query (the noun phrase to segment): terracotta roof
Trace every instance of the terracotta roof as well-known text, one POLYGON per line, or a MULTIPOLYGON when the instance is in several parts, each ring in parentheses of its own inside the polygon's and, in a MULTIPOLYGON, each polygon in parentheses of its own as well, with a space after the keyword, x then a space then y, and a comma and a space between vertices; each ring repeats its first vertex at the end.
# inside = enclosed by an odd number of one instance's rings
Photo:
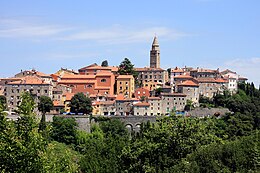
POLYGON ((43 82, 45 81, 36 76, 27 76, 25 77, 24 77, 17 81, 9 82, 8 84, 24 85, 46 85, 47 83, 47 85, 50 83, 43 82))
POLYGON ((119 79, 129 79, 134 78, 133 75, 120 75, 116 78, 119 79))
POLYGON ((123 94, 118 94, 116 98, 116 100, 125 100, 125 98, 123 94))
POLYGON ((61 84, 93 84, 97 81, 93 80, 62 80, 57 83, 61 84))
POLYGON ((64 74, 62 77, 62 79, 94 79, 95 77, 95 75, 78 75, 64 74))
POLYGON ((217 83, 228 83, 228 80, 226 80, 222 78, 219 78, 215 80, 217 83))
POLYGON ((132 106, 141 107, 149 107, 150 105, 150 103, 144 102, 139 102, 135 104, 132 106))
POLYGON ((161 100, 161 98, 159 97, 148 97, 148 100, 161 100))
POLYGON ((36 75, 37 75, 41 77, 49 77, 50 79, 51 75, 47 74, 37 71, 36 70, 36 75))
POLYGON ((191 80, 186 80, 188 81, 184 81, 184 82, 177 85, 181 86, 193 86, 198 87, 199 85, 193 81, 191 80))
POLYGON ((115 75, 109 71, 99 71, 101 72, 97 72, 96 76, 108 76, 115 75))
POLYGON ((143 68, 134 68, 135 71, 164 71, 164 69, 160 68, 153 68, 145 67, 143 68))
POLYGON ((172 72, 184 72, 183 69, 176 67, 175 68, 170 71, 172 72))
POLYGON ((189 75, 178 75, 173 78, 184 79, 192 79, 193 77, 189 75))
POLYGON ((96 64, 92 64, 92 65, 87 66, 80 69, 78 70, 80 71, 93 69, 94 70, 110 70, 115 72, 118 71, 118 67, 111 66, 105 67, 100 66, 96 64))

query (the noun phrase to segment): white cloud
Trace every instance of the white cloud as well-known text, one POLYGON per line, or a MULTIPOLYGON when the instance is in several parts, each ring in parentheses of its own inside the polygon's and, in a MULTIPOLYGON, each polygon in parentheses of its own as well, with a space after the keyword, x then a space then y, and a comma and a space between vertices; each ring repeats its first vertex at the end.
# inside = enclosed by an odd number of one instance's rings
POLYGON ((56 35, 69 29, 63 26, 53 25, 44 24, 40 24, 22 21, 23 20, 7 19, 3 19, 1 20, 0 21, 0 37, 5 38, 20 38, 27 37, 25 38, 32 37, 36 37, 51 36, 56 35))
POLYGON ((30 21, 18 19, 0 19, 0 38, 21 38, 32 39, 38 41, 44 38, 50 38, 53 42, 53 40, 64 41, 93 41, 97 43, 112 44, 132 43, 141 42, 150 42, 152 37, 156 34, 160 37, 160 40, 171 39, 177 39, 181 37, 188 36, 186 33, 174 30, 174 29, 162 26, 158 27, 132 27, 130 26, 126 27, 118 25, 114 25, 109 27, 101 28, 94 28, 90 29, 85 27, 83 30, 81 26, 76 26, 70 27, 61 25, 45 24, 38 22, 41 20, 30 20, 30 21))
POLYGON ((157 35, 162 39, 176 39, 182 37, 189 35, 188 34, 181 32, 176 31, 166 27, 161 27, 139 28, 134 29, 116 26, 117 27, 112 27, 108 28, 93 30, 87 30, 73 34, 72 34, 59 39, 64 40, 72 41, 77 40, 87 40, 110 44, 130 43, 139 42, 145 42, 150 41, 152 36, 157 35))

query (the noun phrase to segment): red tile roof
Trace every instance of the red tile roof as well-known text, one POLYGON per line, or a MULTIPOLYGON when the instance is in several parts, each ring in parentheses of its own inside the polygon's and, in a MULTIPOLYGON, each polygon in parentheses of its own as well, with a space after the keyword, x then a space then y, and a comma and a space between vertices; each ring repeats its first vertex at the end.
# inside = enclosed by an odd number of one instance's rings
POLYGON ((24 77, 17 81, 10 82, 7 84, 12 84, 21 85, 19 84, 24 85, 46 85, 47 83, 47 85, 50 83, 43 82, 45 81, 36 76, 27 76, 25 77, 24 77))
POLYGON ((228 80, 226 80, 222 78, 219 78, 215 80, 217 83, 228 83, 228 80))
POLYGON ((125 98, 123 94, 118 94, 116 98, 116 100, 125 100, 125 98))
POLYGON ((188 81, 184 81, 183 83, 178 84, 178 86, 191 86, 198 87, 199 85, 193 81, 191 80, 186 80, 188 81))
POLYGON ((139 102, 135 104, 132 106, 141 107, 149 107, 150 105, 150 103, 144 102, 139 102))

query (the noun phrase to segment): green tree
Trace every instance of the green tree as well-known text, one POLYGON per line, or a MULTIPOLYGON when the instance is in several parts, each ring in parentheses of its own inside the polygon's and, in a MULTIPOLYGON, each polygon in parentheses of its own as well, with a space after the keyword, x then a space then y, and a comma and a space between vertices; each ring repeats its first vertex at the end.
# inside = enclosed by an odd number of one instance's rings
POLYGON ((0 96, 0 107, 4 110, 6 110, 7 106, 7 101, 5 96, 1 95, 0 96))
POLYGON ((71 111, 72 112, 77 113, 75 114, 81 113, 88 114, 92 112, 92 104, 90 98, 86 97, 83 93, 78 93, 76 94, 72 97, 70 105, 71 111))
POLYGON ((42 172, 44 171, 42 155, 45 151, 46 143, 45 139, 38 132, 38 125, 34 115, 24 115, 17 120, 16 122, 7 120, 4 116, 0 115, 0 168, 1 172, 19 172, 23 173, 28 172, 42 172))
POLYGON ((134 70, 134 66, 128 58, 126 58, 120 63, 119 67, 118 72, 120 75, 133 75, 136 80, 137 74, 138 73, 134 70))
POLYGON ((74 118, 67 118, 55 116, 53 118, 52 126, 52 130, 51 137, 56 141, 67 144, 67 145, 74 144, 76 143, 76 139, 77 131, 76 126, 77 128, 77 123, 74 118))
POLYGON ((41 113, 42 112, 41 122, 40 122, 39 126, 39 130, 41 131, 45 130, 46 126, 46 114, 48 111, 49 113, 52 108, 53 110, 53 103, 50 97, 46 96, 40 96, 38 105, 38 109, 41 113))
POLYGON ((18 104, 18 113, 20 113, 20 115, 32 115, 35 108, 35 104, 34 99, 30 93, 28 92, 24 92, 23 94, 22 92, 21 98, 21 102, 19 106, 18 104))
POLYGON ((105 60, 103 62, 102 60, 101 66, 104 67, 108 67, 108 62, 109 61, 105 60))

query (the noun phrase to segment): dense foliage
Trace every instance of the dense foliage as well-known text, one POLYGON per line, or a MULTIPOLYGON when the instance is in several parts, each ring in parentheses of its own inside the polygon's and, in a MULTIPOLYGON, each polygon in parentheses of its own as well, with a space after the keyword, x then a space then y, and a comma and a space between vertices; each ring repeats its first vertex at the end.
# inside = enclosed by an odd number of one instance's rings
POLYGON ((70 105, 71 111, 72 112, 77 114, 79 113, 88 114, 92 112, 92 106, 90 98, 85 96, 83 93, 78 93, 76 94, 72 97, 70 105))

